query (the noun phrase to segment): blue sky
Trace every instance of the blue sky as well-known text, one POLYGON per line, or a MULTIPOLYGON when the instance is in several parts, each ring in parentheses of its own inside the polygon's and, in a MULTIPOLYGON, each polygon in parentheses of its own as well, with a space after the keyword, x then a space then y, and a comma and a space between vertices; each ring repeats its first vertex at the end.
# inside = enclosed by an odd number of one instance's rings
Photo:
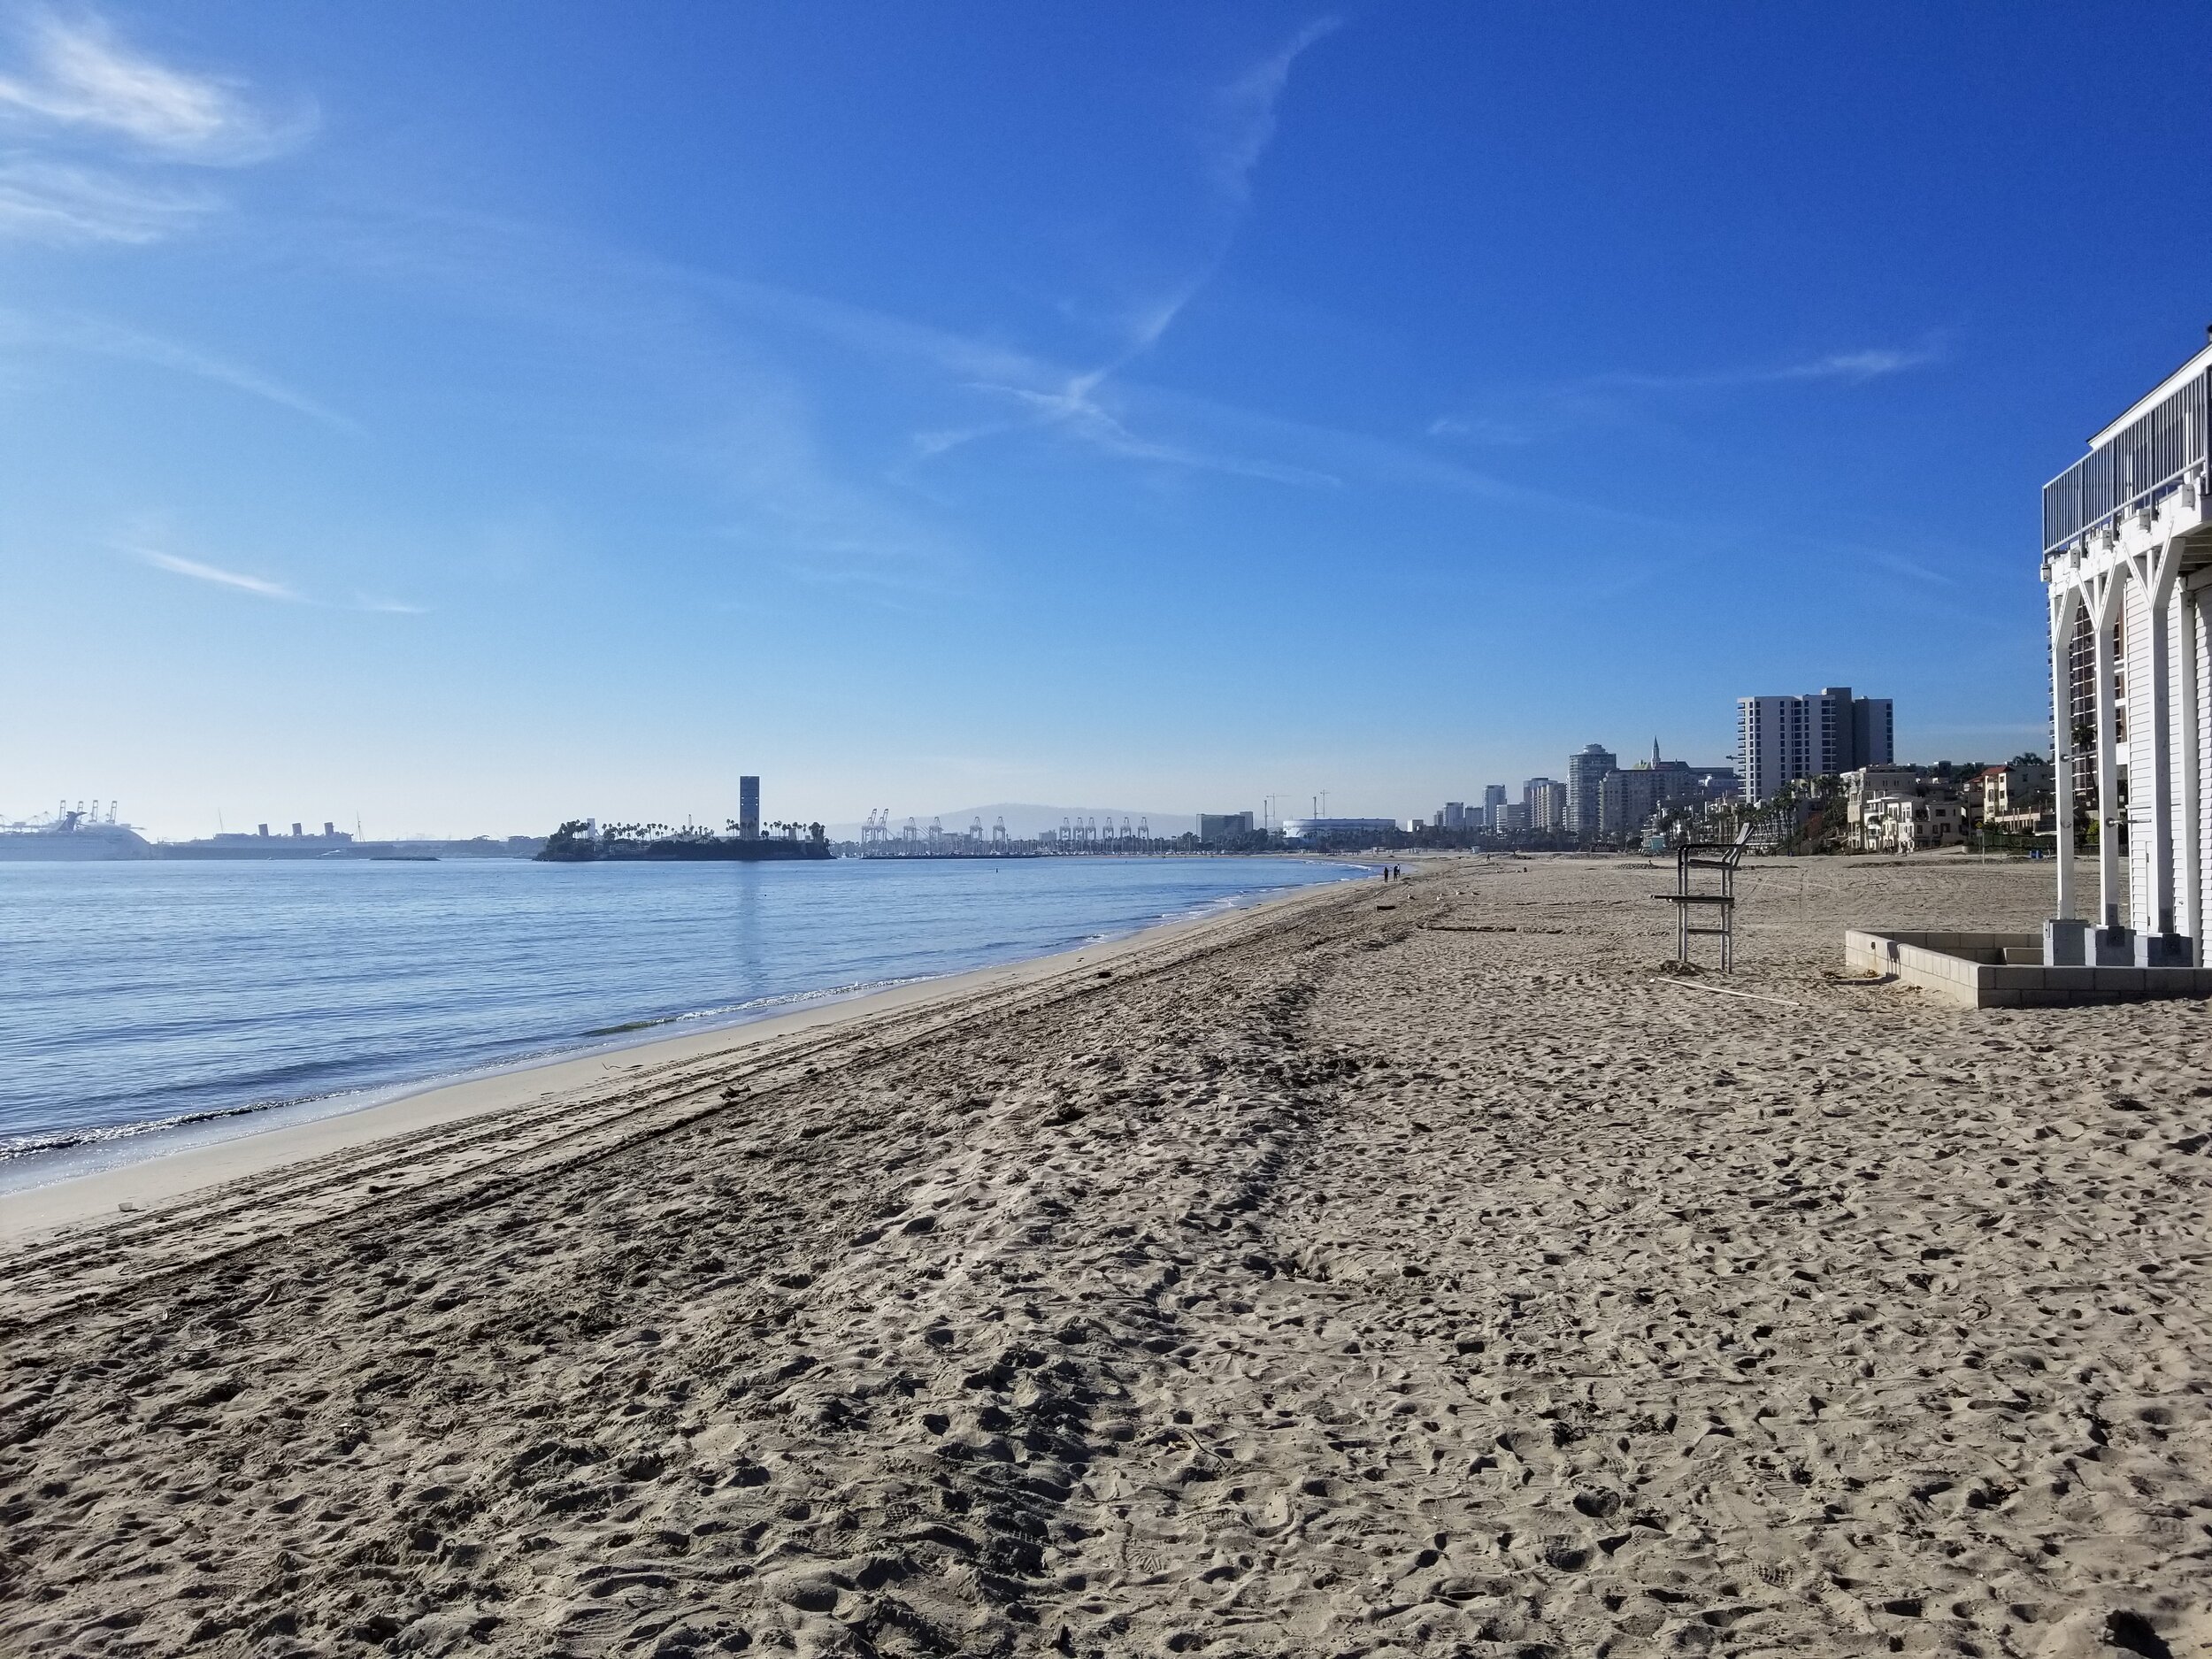
POLYGON ((2197 195, 2212 106, 2146 84, 2212 46, 2201 8, 1360 5, 207 6, 0 9, 0 816, 96 794, 163 833, 359 815, 372 833, 537 830, 566 815, 729 817, 741 770, 766 775, 766 815, 849 819, 1015 798, 1190 812, 1329 793, 1333 810, 1403 814, 1541 772, 1586 741, 1711 762, 1729 749, 1735 696, 1842 683, 1894 698, 1908 757, 1998 757, 2043 741, 2036 492, 2098 426, 2194 349, 2212 312, 2197 195))

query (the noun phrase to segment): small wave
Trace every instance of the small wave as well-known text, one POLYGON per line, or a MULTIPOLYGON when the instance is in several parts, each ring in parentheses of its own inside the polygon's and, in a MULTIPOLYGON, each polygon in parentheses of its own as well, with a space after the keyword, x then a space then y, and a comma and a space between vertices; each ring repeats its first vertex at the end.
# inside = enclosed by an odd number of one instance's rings
POLYGON ((700 1010, 641 1019, 587 1030, 572 1039, 428 1076, 136 1120, 0 1140, 0 1167, 24 1159, 210 1124, 341 1101, 357 1101, 356 1110, 401 1095, 416 1094, 489 1073, 528 1068, 623 1045, 599 1041, 695 1021, 737 1025, 766 1013, 810 1002, 840 1001, 923 981, 936 976, 910 975, 856 981, 818 989, 785 993, 700 1010))
POLYGON ((333 1099, 360 1091, 346 1090, 332 1094, 290 1100, 257 1102, 236 1106, 180 1114, 161 1118, 91 1126, 75 1130, 0 1140, 0 1164, 39 1154, 96 1144, 200 1124, 250 1116, 289 1106, 310 1104, 318 1100, 333 1099))

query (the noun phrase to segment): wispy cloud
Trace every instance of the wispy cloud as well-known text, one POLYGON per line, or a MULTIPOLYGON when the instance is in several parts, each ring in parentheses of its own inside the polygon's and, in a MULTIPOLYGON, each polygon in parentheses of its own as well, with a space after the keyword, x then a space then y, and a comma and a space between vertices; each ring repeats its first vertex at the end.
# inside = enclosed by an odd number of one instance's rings
MULTIPOLYGON (((1206 127, 1205 181, 1215 196, 1208 248, 1180 280, 1124 307, 1122 349, 1102 364, 1066 375, 1053 388, 984 380, 978 388, 1010 397, 1031 411, 1035 420, 1061 434, 1123 457, 1291 483, 1336 482, 1334 479, 1309 471, 1138 436, 1099 397, 1108 382, 1155 349, 1185 311, 1214 280, 1228 255, 1251 197, 1253 176, 1277 133, 1279 107, 1297 58, 1341 25, 1339 18, 1325 17, 1308 23, 1287 41, 1230 81, 1216 96, 1206 127)), ((956 446, 941 442, 933 449, 926 438, 916 442, 923 457, 956 446)), ((957 434, 956 444, 990 434, 987 426, 957 434)))
POLYGON ((1276 134, 1278 108, 1296 59, 1310 47, 1341 27, 1341 19, 1331 15, 1310 21, 1278 49, 1228 83, 1217 99, 1215 143, 1210 164, 1214 183, 1225 196, 1240 204, 1249 199, 1252 176, 1276 134))
POLYGON ((1665 373, 1634 371, 1606 372, 1550 386, 1501 391, 1484 400, 1481 407, 1438 417, 1426 428, 1430 436, 1488 445, 1520 445, 1591 426, 1625 423, 1651 400, 1786 386, 1817 384, 1863 385, 1933 364, 1943 357, 1942 342, 1933 336, 1913 347, 1861 349, 1787 362, 1665 373))
POLYGON ((162 551, 141 547, 125 549, 152 567, 187 578, 251 594, 261 597, 294 603, 305 603, 302 595, 281 583, 249 574, 238 572, 162 551))
POLYGON ((1960 585, 1954 578, 1913 560, 1889 552, 1873 551, 1865 555, 1871 562, 1894 573, 1927 585, 1946 588, 1955 588, 1960 585))
POLYGON ((118 542, 114 549, 164 572, 273 601, 326 610, 348 610, 380 614, 410 615, 427 614, 426 607, 357 592, 350 601, 340 603, 315 599, 283 581, 236 571, 136 542, 118 542))
POLYGON ((1057 431, 1108 454, 1289 484, 1324 487, 1358 480, 1442 491, 1625 526, 1664 528, 1650 516, 1532 489, 1486 473, 1428 447, 1269 414, 1134 379, 1105 388, 1087 371, 849 303, 665 265, 625 265, 622 286, 632 291, 649 280, 680 283, 737 312, 808 333, 887 364, 922 365, 961 390, 1017 407, 1019 416, 926 426, 909 440, 912 458, 933 459, 984 439, 1044 429, 1057 431), (1166 442, 1139 434, 1132 421, 1197 435, 1192 442, 1166 442))
POLYGON ((1914 348, 1879 348, 1834 353, 1815 358, 1779 365, 1671 374, 1656 374, 1624 372, 1594 376, 1581 383, 1587 387, 1614 387, 1661 392, 1711 388, 1722 389, 1808 381, 1863 383, 1937 362, 1940 353, 1935 343, 1928 342, 1914 348))
POLYGON ((163 170, 179 167, 234 167, 266 159, 301 141, 315 125, 311 106, 278 115, 250 101, 233 81, 172 67, 129 47, 100 18, 35 11, 19 14, 0 61, 0 140, 13 140, 14 150, 0 153, 0 238, 53 243, 148 243, 183 229, 222 204, 205 186, 178 186, 163 170))
POLYGON ((1340 18, 1323 17, 1307 24, 1284 43, 1230 80, 1215 96, 1206 126, 1203 173, 1217 198, 1210 247, 1182 280, 1132 304, 1127 311, 1128 346, 1118 359, 1094 373, 1094 381, 1102 380, 1155 347, 1189 305, 1210 286, 1224 265, 1251 200, 1253 178, 1277 134, 1279 106, 1298 58, 1342 25, 1340 18))
POLYGON ((805 586, 838 588, 880 604, 897 606, 944 589, 965 562, 964 550, 944 528, 878 490, 844 478, 821 449, 813 411, 798 388, 757 373, 747 377, 745 405, 694 452, 691 461, 726 503, 719 535, 754 565, 805 586))
POLYGON ((247 102, 232 81, 173 68, 126 46, 105 21, 94 16, 65 20, 56 14, 34 12, 18 27, 18 63, 0 74, 0 117, 37 127, 120 140, 165 159, 207 165, 231 165, 259 159, 295 141, 313 119, 309 110, 280 119, 247 102))
POLYGON ((334 427, 358 431, 358 423, 281 380, 199 348, 156 336, 100 319, 79 315, 38 315, 0 309, 0 348, 57 349, 88 353, 149 365, 204 380, 288 409, 334 427))
POLYGON ((1318 470, 1138 435, 1094 396, 1086 377, 1078 376, 1057 392, 1038 392, 1018 388, 988 388, 1034 411, 1046 425, 1108 453, 1133 459, 1289 484, 1336 485, 1342 480, 1318 470))
POLYGON ((153 242, 185 228, 219 205, 219 198, 203 189, 135 182, 103 168, 20 157, 0 159, 0 238, 58 245, 102 242, 131 245, 153 242))

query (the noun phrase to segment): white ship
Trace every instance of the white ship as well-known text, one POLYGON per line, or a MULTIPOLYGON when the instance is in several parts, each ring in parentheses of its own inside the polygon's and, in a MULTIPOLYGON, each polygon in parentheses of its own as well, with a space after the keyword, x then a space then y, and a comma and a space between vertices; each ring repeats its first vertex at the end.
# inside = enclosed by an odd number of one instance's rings
POLYGON ((81 802, 73 810, 60 804, 52 818, 0 824, 0 862, 45 861, 114 861, 157 857, 154 847, 131 826, 118 821, 116 803, 110 803, 104 816, 96 802, 88 810, 81 802))

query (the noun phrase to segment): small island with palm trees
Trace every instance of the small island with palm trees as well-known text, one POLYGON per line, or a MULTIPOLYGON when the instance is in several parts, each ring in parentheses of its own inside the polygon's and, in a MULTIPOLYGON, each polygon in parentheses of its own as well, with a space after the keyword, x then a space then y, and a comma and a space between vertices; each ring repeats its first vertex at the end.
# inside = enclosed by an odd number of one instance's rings
POLYGON ((538 862, 661 861, 741 861, 826 860, 834 856, 822 824, 771 823, 754 834, 741 833, 741 825, 732 820, 721 833, 702 826, 672 826, 657 824, 600 824, 580 818, 563 823, 536 856, 538 862))

